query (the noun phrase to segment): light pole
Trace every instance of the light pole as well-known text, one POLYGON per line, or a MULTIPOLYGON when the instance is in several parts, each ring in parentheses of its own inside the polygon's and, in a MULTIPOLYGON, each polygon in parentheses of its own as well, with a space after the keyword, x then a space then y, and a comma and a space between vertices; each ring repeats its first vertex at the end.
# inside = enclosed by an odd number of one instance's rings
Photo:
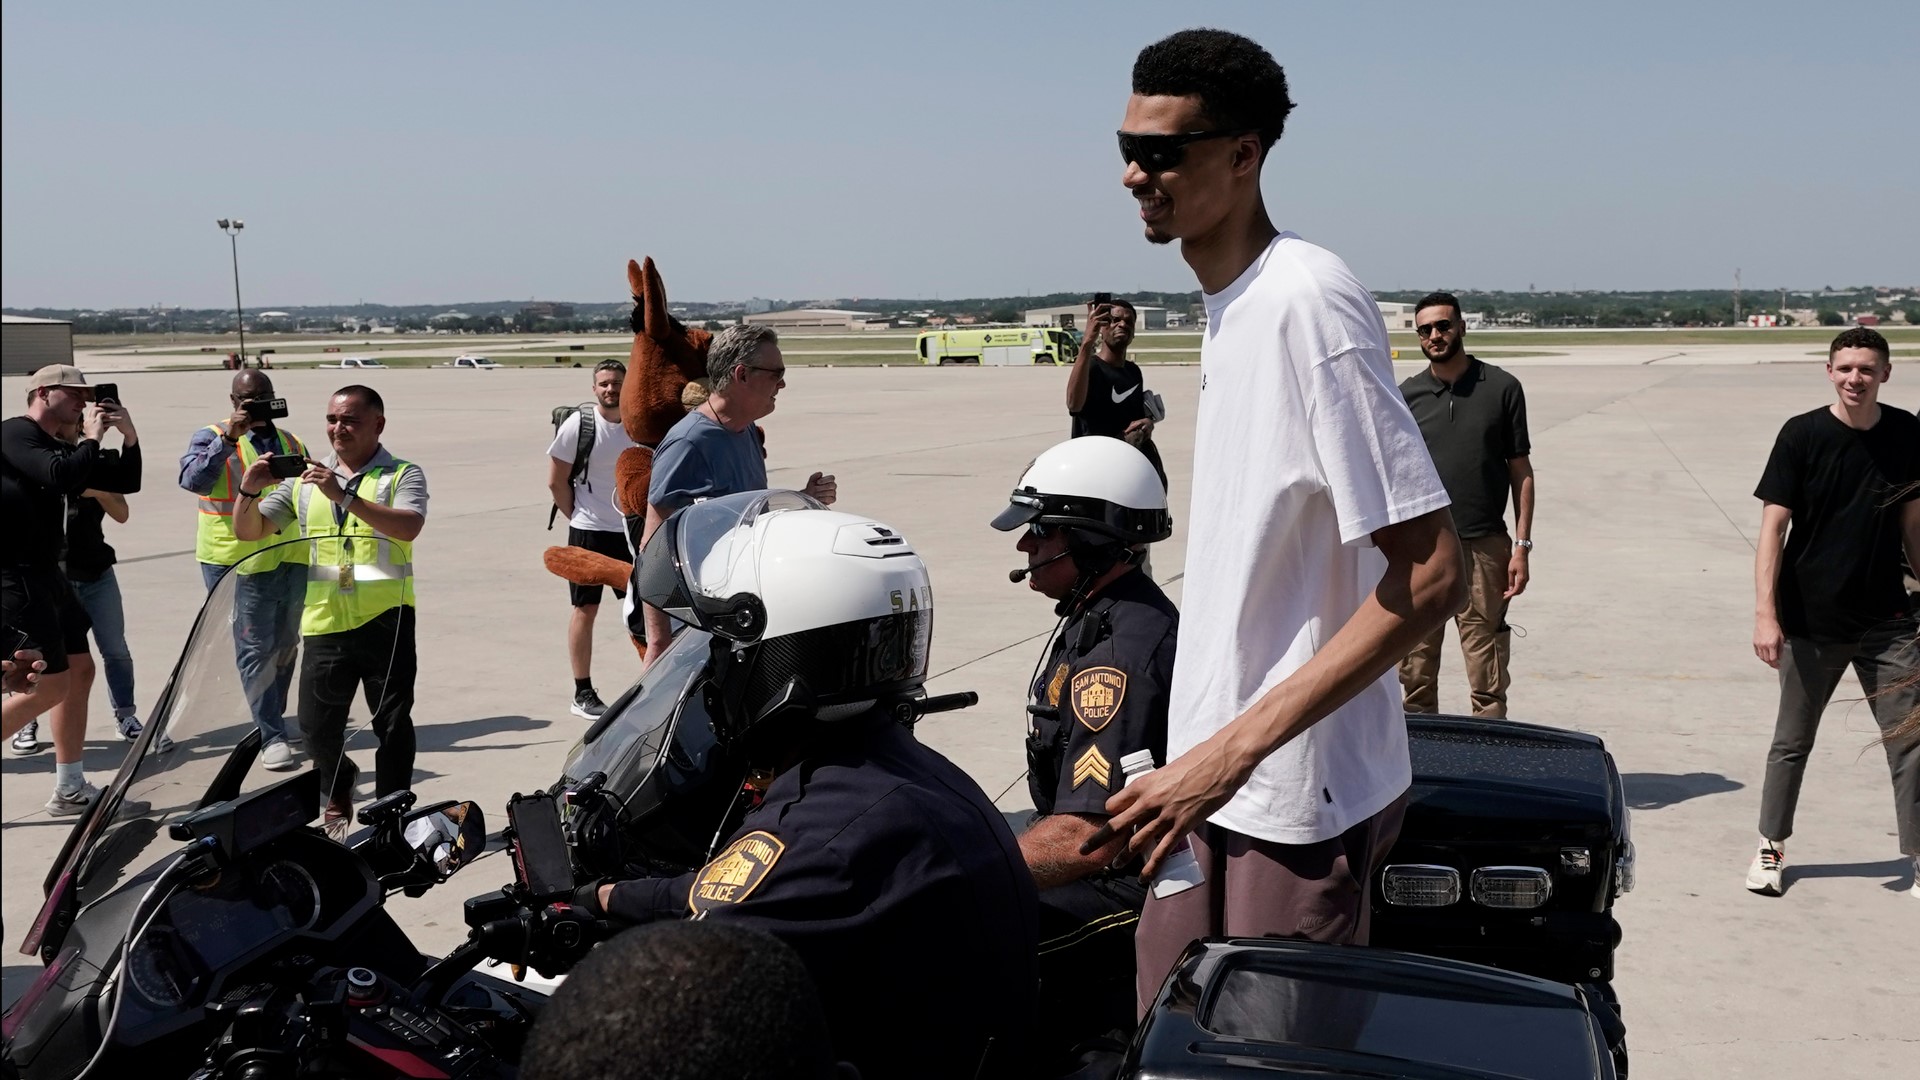
POLYGON ((240 283, 237 261, 237 235, 244 227, 244 221, 237 219, 217 219, 217 226, 229 236, 232 253, 236 308, 236 326, 239 336, 239 369, 245 370, 244 319, 241 302, 240 283))

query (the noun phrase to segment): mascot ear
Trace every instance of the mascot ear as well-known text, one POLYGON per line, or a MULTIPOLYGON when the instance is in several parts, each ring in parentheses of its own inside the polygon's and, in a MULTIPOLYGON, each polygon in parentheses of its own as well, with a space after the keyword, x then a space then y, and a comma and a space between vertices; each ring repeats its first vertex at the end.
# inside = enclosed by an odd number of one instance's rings
MULTIPOLYGON (((644 324, 635 327, 636 332, 648 334, 657 341, 666 342, 674 331, 667 310, 667 303, 663 283, 651 257, 647 257, 640 272, 640 291, 636 293, 639 310, 636 314, 636 320, 644 320, 644 324)), ((634 275, 630 259, 629 266, 630 282, 634 275)))

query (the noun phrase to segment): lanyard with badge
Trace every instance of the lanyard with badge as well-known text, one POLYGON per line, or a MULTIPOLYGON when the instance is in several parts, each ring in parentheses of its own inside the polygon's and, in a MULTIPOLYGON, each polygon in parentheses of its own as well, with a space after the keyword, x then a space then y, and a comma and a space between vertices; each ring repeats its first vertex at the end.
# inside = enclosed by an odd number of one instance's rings
POLYGON ((355 586, 352 552, 354 538, 349 534, 344 534, 348 506, 358 495, 358 489, 366 474, 362 473, 350 478, 345 487, 346 497, 331 507, 337 530, 342 530, 341 553, 338 578, 339 592, 351 593, 355 586))

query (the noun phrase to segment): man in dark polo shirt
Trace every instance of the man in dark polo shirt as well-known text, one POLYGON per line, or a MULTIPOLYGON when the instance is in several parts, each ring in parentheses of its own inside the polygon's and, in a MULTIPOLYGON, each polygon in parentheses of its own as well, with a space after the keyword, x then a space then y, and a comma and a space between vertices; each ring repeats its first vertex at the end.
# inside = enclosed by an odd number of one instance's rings
MULTIPOLYGON (((1424 436, 1439 475, 1451 499, 1453 520, 1470 563, 1469 600, 1456 619, 1466 663, 1474 716, 1504 717, 1507 712, 1511 634, 1505 618, 1509 601, 1523 592, 1529 579, 1534 486, 1523 388, 1512 375, 1464 352, 1465 325, 1456 296, 1438 291, 1421 299, 1416 310, 1416 327, 1429 367, 1401 383, 1403 395, 1424 436), (1511 537, 1504 522, 1510 490, 1513 496, 1515 527, 1511 537)), ((1443 628, 1438 628, 1400 664, 1405 709, 1412 714, 1436 712, 1443 628)))

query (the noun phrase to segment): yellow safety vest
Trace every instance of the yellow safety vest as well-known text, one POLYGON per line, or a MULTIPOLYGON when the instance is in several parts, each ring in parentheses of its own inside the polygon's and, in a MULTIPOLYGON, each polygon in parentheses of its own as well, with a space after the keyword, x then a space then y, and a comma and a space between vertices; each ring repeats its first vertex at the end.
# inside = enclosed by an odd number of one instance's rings
MULTIPOLYGON (((302 620, 303 635, 334 634, 358 628, 388 610, 414 603, 411 543, 377 533, 369 523, 347 512, 342 523, 335 522, 335 504, 323 496, 315 497, 315 486, 300 480, 295 489, 296 518, 307 547, 308 578, 302 620)), ((368 467, 350 487, 362 500, 391 506, 400 476, 415 465, 395 458, 391 466, 368 467)))
MULTIPOLYGON (((252 542, 235 538, 232 525, 238 493, 245 470, 261 456, 250 438, 242 437, 226 460, 225 467, 208 494, 198 497, 199 514, 195 553, 199 562, 223 566, 234 566, 255 553, 294 537, 284 529, 252 542)), ((240 572, 252 574, 276 569, 285 562, 299 562, 301 548, 297 545, 289 545, 276 552, 252 558, 240 572)), ((276 430, 279 453, 305 455, 305 447, 298 438, 283 430, 276 430)), ((225 429, 216 424, 206 428, 224 439, 225 429)))

